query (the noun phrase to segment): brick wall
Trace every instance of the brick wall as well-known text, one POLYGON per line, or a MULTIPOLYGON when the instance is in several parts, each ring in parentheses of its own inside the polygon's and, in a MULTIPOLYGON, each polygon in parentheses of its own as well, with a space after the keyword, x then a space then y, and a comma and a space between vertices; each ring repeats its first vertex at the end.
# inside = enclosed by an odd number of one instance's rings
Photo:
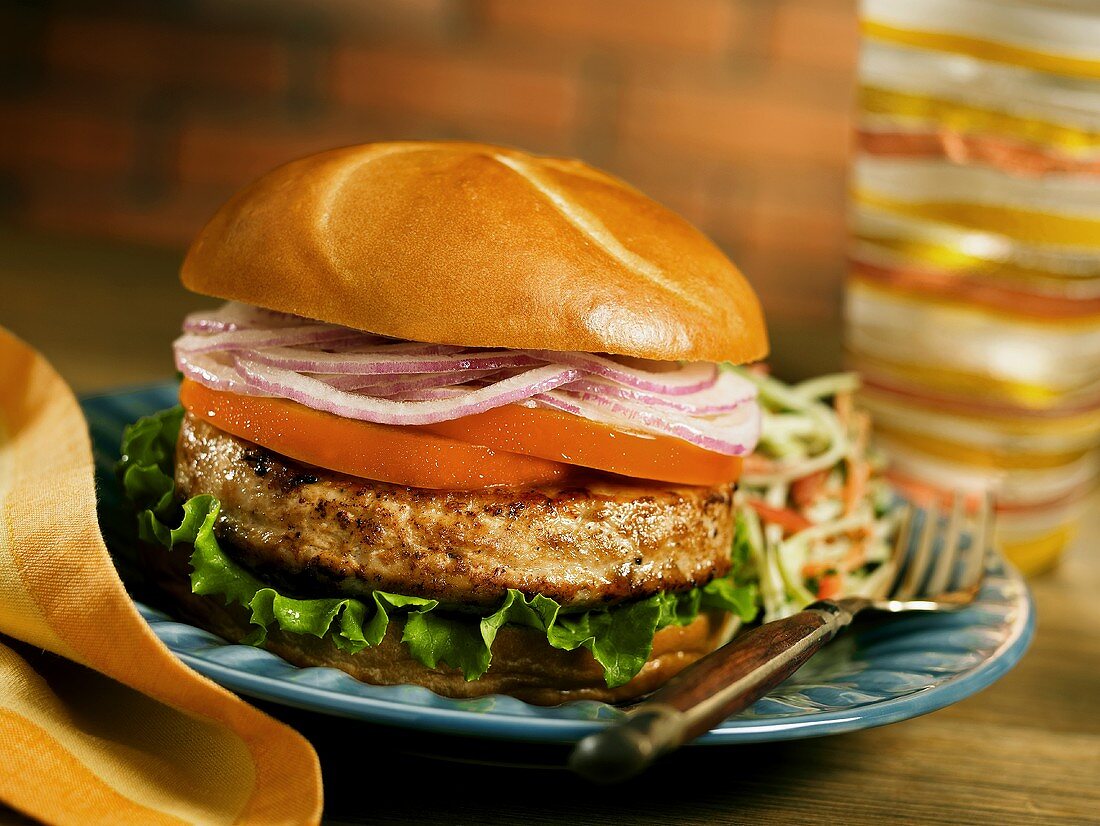
POLYGON ((75 1, 0 6, 0 220, 24 226, 182 247, 228 194, 260 173, 295 156, 347 143, 396 138, 470 138, 577 156, 620 175, 700 225, 734 256, 759 289, 770 312, 815 321, 835 312, 843 262, 845 165, 856 36, 853 0, 285 0, 164 0, 151 4, 134 1, 94 5, 75 1))

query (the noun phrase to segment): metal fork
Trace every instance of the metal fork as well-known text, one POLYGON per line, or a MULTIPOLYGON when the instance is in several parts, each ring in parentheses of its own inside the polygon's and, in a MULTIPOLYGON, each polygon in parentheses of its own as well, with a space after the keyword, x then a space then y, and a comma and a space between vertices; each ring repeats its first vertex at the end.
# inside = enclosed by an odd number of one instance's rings
POLYGON ((948 518, 944 519, 935 503, 924 510, 919 531, 913 508, 906 505, 883 584, 873 596, 819 600, 793 615, 754 628, 691 665, 631 712, 627 719, 580 740, 569 759, 570 769, 596 782, 613 782, 637 774, 654 760, 702 734, 727 717, 748 707, 792 674, 865 610, 898 614, 915 611, 934 612, 958 610, 971 602, 981 587, 992 530, 993 509, 989 495, 983 496, 970 519, 972 530, 965 530, 968 517, 965 496, 955 493, 948 518), (911 549, 914 532, 918 535, 915 549, 911 549))

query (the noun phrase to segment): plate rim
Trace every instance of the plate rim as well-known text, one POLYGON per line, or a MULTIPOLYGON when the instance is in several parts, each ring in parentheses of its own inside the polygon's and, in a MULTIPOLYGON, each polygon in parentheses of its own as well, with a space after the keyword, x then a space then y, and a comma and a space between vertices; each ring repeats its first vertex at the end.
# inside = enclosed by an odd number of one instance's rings
MULTIPOLYGON (((247 696, 318 713, 430 732, 480 737, 486 739, 568 744, 611 724, 613 720, 579 719, 539 716, 537 709, 529 716, 504 710, 487 713, 357 695, 237 668, 176 649, 159 633, 171 626, 196 630, 211 639, 213 645, 263 651, 264 655, 281 660, 272 652, 228 641, 135 600, 136 606, 168 648, 187 665, 222 686, 247 696)), ((1003 575, 1016 588, 1015 615, 1007 637, 984 659, 970 671, 951 676, 939 684, 899 697, 875 701, 854 708, 796 715, 788 719, 725 721, 694 741, 693 745, 727 745, 732 743, 763 742, 824 736, 891 724, 936 711, 974 695, 990 686, 1017 664, 1029 646, 1036 626, 1034 601, 1027 583, 1015 568, 1005 562, 1003 575)), ((301 671, 328 671, 350 680, 355 679, 336 669, 325 667, 302 668, 283 661, 284 666, 301 671)))

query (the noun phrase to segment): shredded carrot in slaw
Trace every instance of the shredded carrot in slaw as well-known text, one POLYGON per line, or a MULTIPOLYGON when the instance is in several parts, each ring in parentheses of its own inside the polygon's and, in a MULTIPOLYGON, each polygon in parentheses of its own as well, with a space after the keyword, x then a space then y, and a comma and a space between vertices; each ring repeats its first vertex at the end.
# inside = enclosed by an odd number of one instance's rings
POLYGON ((743 513, 749 511, 760 526, 754 533, 753 557, 761 571, 761 589, 766 621, 791 614, 812 600, 867 592, 889 554, 896 520, 889 505, 889 495, 870 445, 870 418, 855 405, 856 376, 849 374, 823 376, 795 385, 786 385, 765 372, 741 369, 740 373, 757 385, 763 417, 762 435, 756 452, 745 459, 737 502, 743 513))

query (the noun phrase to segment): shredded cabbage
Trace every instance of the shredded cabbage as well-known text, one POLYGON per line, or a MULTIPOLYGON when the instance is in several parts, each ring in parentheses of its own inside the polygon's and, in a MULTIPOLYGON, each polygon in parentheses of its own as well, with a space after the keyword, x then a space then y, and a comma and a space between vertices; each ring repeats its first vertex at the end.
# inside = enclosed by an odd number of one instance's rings
POLYGON ((727 366, 758 386, 763 419, 761 440, 754 455, 747 460, 738 495, 738 512, 747 525, 746 536, 759 575, 764 622, 790 615, 820 596, 866 595, 874 591, 884 575, 896 526, 895 514, 888 504, 889 493, 878 475, 881 462, 866 446, 867 422, 851 407, 852 395, 860 385, 855 374, 832 374, 791 386, 750 368, 727 366), (852 487, 851 473, 866 473, 861 489, 852 487), (811 498, 806 493, 806 484, 814 492, 811 498))

